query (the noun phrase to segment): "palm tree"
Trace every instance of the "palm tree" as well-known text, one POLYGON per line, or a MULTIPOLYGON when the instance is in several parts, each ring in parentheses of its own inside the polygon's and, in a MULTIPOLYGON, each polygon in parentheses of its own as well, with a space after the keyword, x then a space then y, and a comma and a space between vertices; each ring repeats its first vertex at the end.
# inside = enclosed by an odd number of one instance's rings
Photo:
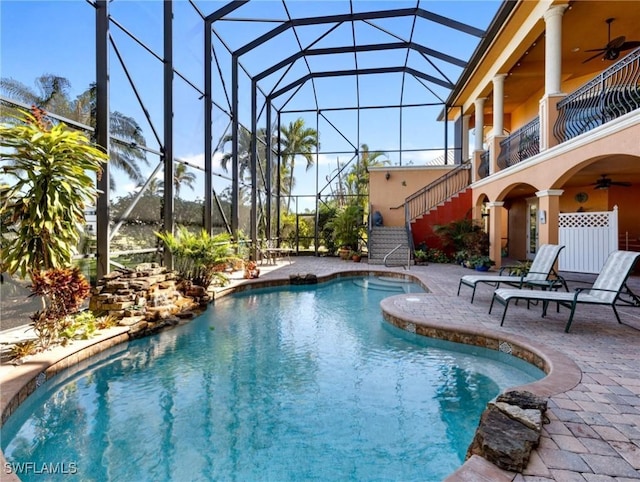
POLYGON ((174 183, 175 197, 179 197, 180 188, 184 184, 192 190, 194 189, 194 184, 196 180, 195 173, 187 171, 187 166, 182 163, 176 163, 174 171, 174 183))
MULTIPOLYGON (((96 84, 92 83, 88 89, 72 100, 69 93, 71 85, 67 78, 46 73, 35 80, 35 89, 11 78, 0 78, 0 90, 10 98, 61 116, 82 124, 96 128, 96 84)), ((133 182, 140 183, 144 181, 139 165, 141 163, 148 165, 145 152, 137 146, 145 146, 146 142, 141 129, 136 120, 119 112, 115 111, 110 114, 110 130, 112 135, 118 139, 111 143, 110 161, 111 165, 123 171, 133 182)), ((114 179, 111 179, 111 188, 115 187, 114 179)), ((3 121, 6 116, 7 111, 3 111, 3 121)))
POLYGON ((355 195, 360 197, 364 208, 367 203, 369 176, 369 167, 377 167, 389 164, 389 160, 386 157, 386 153, 379 151, 370 152, 367 144, 362 144, 358 161, 351 169, 345 178, 343 189, 350 195, 355 195))
MULTIPOLYGON (((244 127, 240 126, 238 133, 238 155, 239 179, 243 178, 246 171, 250 168, 252 142, 252 135, 250 131, 244 127)), ((226 172, 228 172, 228 165, 232 158, 232 152, 228 152, 221 158, 220 162, 222 169, 226 172)), ((223 144, 225 144, 233 141, 233 136, 229 134, 223 138, 223 144)))
MULTIPOLYGON (((290 122, 288 126, 281 127, 281 150, 282 164, 288 168, 289 172, 289 177, 288 188, 290 189, 287 207, 288 212, 290 208, 291 198, 291 191, 294 184, 294 174, 295 160, 297 156, 301 156, 305 158, 307 162, 306 169, 310 169, 314 165, 313 150, 319 148, 318 137, 318 132, 312 128, 305 128, 303 119, 299 118, 293 122, 290 122)), ((286 184, 281 181, 282 186, 286 184)))

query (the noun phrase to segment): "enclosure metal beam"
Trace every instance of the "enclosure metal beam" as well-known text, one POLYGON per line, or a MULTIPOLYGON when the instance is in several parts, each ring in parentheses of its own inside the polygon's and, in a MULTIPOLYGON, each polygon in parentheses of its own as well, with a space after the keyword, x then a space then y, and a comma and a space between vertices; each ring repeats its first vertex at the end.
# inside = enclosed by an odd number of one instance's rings
MULTIPOLYGON (((96 142, 110 155, 110 123, 109 100, 109 15, 109 0, 98 0, 95 5, 96 17, 96 126, 95 136, 96 142)), ((104 166, 101 178, 97 179, 97 188, 99 192, 96 204, 97 265, 97 279, 102 279, 110 270, 109 213, 110 205, 110 160, 104 166)))
POLYGON ((466 24, 448 18, 419 8, 408 8, 404 9, 395 9, 389 10, 343 14, 294 19, 283 23, 277 27, 255 39, 234 52, 236 54, 241 56, 267 41, 291 28, 303 26, 356 21, 363 20, 370 20, 388 18, 392 18, 415 15, 480 38, 484 35, 484 31, 466 24))
POLYGON ((205 19, 204 26, 204 92, 204 164, 205 170, 204 191, 204 228, 207 233, 212 234, 213 228, 213 208, 212 204, 213 184, 213 162, 212 102, 213 91, 212 84, 212 42, 211 21, 205 19))
POLYGON ((409 67, 401 66, 396 67, 388 67, 364 69, 354 69, 339 71, 326 71, 311 73, 304 76, 296 80, 277 91, 273 92, 269 97, 276 98, 286 92, 297 86, 304 84, 308 80, 313 78, 330 77, 350 76, 376 74, 393 73, 404 72, 423 79, 449 89, 453 88, 454 85, 449 82, 439 79, 409 67))
MULTIPOLYGON (((277 157, 277 175, 276 179, 277 187, 277 195, 276 218, 276 237, 278 241, 278 247, 279 247, 281 231, 281 168, 281 164, 282 160, 281 156, 282 152, 281 145, 282 147, 281 128, 281 114, 278 110, 277 119, 277 150, 278 148, 277 157)), ((271 99, 267 99, 267 103, 271 104, 271 99)))
POLYGON ((251 186, 250 226, 250 235, 252 244, 251 249, 252 259, 256 260, 257 250, 256 252, 257 242, 257 189, 257 147, 258 143, 257 132, 257 83, 254 81, 251 82, 251 143, 250 147, 251 151, 250 155, 251 159, 250 164, 251 186))
POLYGON ((231 208, 231 226, 233 237, 237 239, 239 224, 239 183, 238 142, 238 127, 239 123, 238 114, 239 103, 238 94, 238 59, 235 53, 232 57, 232 76, 231 80, 232 98, 232 185, 231 208))
POLYGON ((265 224, 266 238, 271 239, 271 225, 272 203, 272 149, 271 114, 272 107, 270 103, 267 103, 266 116, 266 190, 267 194, 266 203, 266 208, 267 214, 265 224))
MULTIPOLYGON (((172 234, 174 230, 174 182, 173 173, 174 167, 173 132, 173 30, 173 0, 165 0, 164 5, 164 62, 163 66, 164 100, 164 147, 163 151, 164 157, 164 202, 163 211, 164 231, 172 234)), ((169 269, 173 269, 173 259, 169 250, 165 248, 164 257, 165 264, 169 269)))
POLYGON ((463 68, 468 64, 465 61, 429 48, 414 42, 394 42, 385 44, 373 44, 326 48, 302 50, 275 64, 271 67, 257 74, 254 78, 259 81, 286 66, 305 56, 328 55, 355 52, 364 52, 406 49, 410 49, 439 59, 463 68))
POLYGON ((238 0, 236 1, 232 1, 227 4, 209 15, 205 17, 205 23, 210 25, 214 21, 218 20, 242 6, 250 0, 238 0))

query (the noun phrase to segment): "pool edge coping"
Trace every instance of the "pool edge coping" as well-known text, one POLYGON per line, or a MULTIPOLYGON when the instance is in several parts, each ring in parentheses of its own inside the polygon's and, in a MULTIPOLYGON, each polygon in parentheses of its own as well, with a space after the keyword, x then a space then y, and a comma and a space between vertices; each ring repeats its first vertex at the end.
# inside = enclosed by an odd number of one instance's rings
MULTIPOLYGON (((527 390, 535 394, 546 397, 565 392, 575 387, 581 380, 582 372, 576 363, 568 357, 554 349, 529 341, 517 335, 479 327, 475 328, 455 323, 446 325, 413 318, 393 305, 393 299, 405 295, 393 295, 383 299, 380 304, 383 317, 386 321, 402 329, 406 329, 407 324, 412 324, 438 336, 417 333, 422 335, 465 344, 479 346, 499 351, 500 340, 512 344, 518 349, 514 355, 541 368, 547 374, 541 380, 509 389, 527 390), (467 342, 480 339, 498 344, 492 345, 467 342), (535 364, 520 355, 525 354, 536 359, 535 364), (465 335, 464 342, 459 339, 460 335, 465 335)), ((65 347, 61 347, 35 355, 20 365, 4 364, 0 365, 0 406, 1 428, 19 405, 45 381, 60 371, 70 367, 113 346, 130 340, 128 327, 117 327, 106 330, 93 339, 76 341, 65 347), (7 381, 5 372, 7 366, 23 371, 7 381)), ((513 480, 517 473, 505 471, 478 456, 472 456, 446 478, 445 482, 465 482, 471 480, 492 480, 496 482, 513 480)), ((317 277, 317 284, 349 277, 380 275, 412 280, 430 292, 429 287, 418 277, 410 273, 382 271, 374 269, 340 271, 317 277)), ((291 285, 290 278, 283 278, 247 280, 236 285, 215 290, 212 301, 231 294, 256 289, 291 285)), ((12 482, 21 480, 16 475, 7 473, 4 453, 0 449, 1 479, 12 482)))

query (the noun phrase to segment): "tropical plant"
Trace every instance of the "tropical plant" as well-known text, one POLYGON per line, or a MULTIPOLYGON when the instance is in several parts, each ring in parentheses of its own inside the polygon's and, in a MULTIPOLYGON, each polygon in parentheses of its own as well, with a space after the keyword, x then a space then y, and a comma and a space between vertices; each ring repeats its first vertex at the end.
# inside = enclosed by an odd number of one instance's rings
POLYGON ((484 255, 488 255, 489 249, 489 238, 487 234, 479 223, 469 218, 463 218, 444 225, 437 225, 433 226, 434 233, 442 239, 445 250, 451 254, 466 251, 469 257, 484 255))
MULTIPOLYGON (((238 165, 239 179, 242 179, 250 168, 252 145, 252 133, 247 129, 242 126, 240 126, 238 130, 238 146, 237 150, 238 154, 238 165)), ((224 154, 220 160, 220 164, 225 173, 229 170, 228 166, 232 159, 232 153, 231 151, 224 154)), ((233 141, 233 136, 230 134, 224 137, 222 141, 224 145, 233 141)))
POLYGON ((306 161, 306 170, 310 169, 314 164, 313 151, 319 147, 318 137, 318 133, 315 129, 305 127, 303 118, 299 118, 285 126, 281 127, 280 131, 281 135, 281 143, 280 148, 282 160, 282 164, 289 173, 289 197, 287 205, 287 211, 290 211, 291 195, 291 190, 294 184, 294 171, 296 158, 301 155, 306 161))
POLYGON ((358 250, 361 237, 364 232, 364 222, 363 224, 364 212, 361 205, 354 203, 339 209, 336 215, 328 224, 332 230, 334 243, 338 246, 344 247, 354 251, 358 250))
POLYGON ((318 227, 319 237, 322 243, 329 253, 334 253, 337 247, 334 242, 332 226, 331 225, 331 220, 337 215, 338 209, 336 202, 320 203, 318 217, 318 227))
POLYGON ((90 311, 84 311, 69 317, 68 322, 61 332, 60 337, 68 339, 87 339, 94 335, 94 334, 98 328, 96 316, 90 311))
MULTIPOLYGON (((33 105, 39 108, 88 126, 96 128, 96 105, 97 91, 96 84, 92 83, 82 94, 72 99, 69 92, 71 85, 67 78, 46 73, 35 80, 35 89, 11 78, 0 78, 0 90, 10 98, 28 105, 33 105)), ((139 146, 145 146, 146 142, 141 128, 135 119, 117 111, 112 111, 110 115, 110 132, 113 137, 110 147, 110 165, 122 171, 135 183, 140 183, 144 181, 140 168, 141 164, 148 165, 145 153, 139 146)), ((2 117, 3 123, 15 115, 15 109, 8 109, 3 105, 2 117)), ((111 188, 115 188, 115 181, 110 178, 111 188)))
POLYGON ((43 271, 35 271, 31 273, 32 281, 31 291, 33 295, 42 296, 45 301, 46 307, 41 311, 36 312, 31 318, 34 322, 34 330, 42 347, 46 348, 59 340, 63 332, 73 324, 73 319, 70 315, 77 313, 85 300, 89 296, 91 287, 78 268, 56 268, 43 271))
POLYGON ((229 234, 223 233, 212 236, 206 231, 202 230, 197 234, 191 233, 185 226, 179 226, 175 235, 167 232, 162 233, 156 232, 156 236, 163 241, 174 257, 175 268, 181 277, 190 281, 194 284, 208 288, 214 279, 223 284, 229 281, 224 271, 230 262, 243 262, 234 255, 234 246, 229 234))
POLYGON ((358 161, 351 168, 344 180, 347 194, 358 196, 361 204, 364 206, 368 204, 369 184, 369 167, 377 167, 389 164, 389 160, 386 157, 386 153, 379 151, 370 152, 367 144, 362 144, 358 161))
POLYGON ((73 255, 76 250, 85 221, 85 207, 94 203, 96 195, 95 181, 92 175, 100 176, 102 164, 106 162, 108 156, 96 146, 91 144, 83 133, 71 130, 63 123, 52 126, 46 119, 43 111, 34 108, 32 114, 23 110, 15 125, 0 125, 0 160, 3 174, 15 181, 4 191, 0 206, 0 218, 8 219, 13 227, 13 233, 5 235, 0 250, 2 261, 0 268, 12 274, 18 272, 24 277, 32 272, 71 265, 73 255))

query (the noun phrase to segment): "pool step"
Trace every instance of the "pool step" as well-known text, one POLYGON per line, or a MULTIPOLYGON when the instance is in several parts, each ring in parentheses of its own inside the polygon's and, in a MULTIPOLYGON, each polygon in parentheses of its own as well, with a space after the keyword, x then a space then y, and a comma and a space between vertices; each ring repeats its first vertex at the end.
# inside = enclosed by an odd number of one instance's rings
POLYGON ((364 279, 359 279, 352 281, 355 285, 365 289, 401 293, 415 291, 411 281, 407 280, 388 277, 372 277, 364 279))

